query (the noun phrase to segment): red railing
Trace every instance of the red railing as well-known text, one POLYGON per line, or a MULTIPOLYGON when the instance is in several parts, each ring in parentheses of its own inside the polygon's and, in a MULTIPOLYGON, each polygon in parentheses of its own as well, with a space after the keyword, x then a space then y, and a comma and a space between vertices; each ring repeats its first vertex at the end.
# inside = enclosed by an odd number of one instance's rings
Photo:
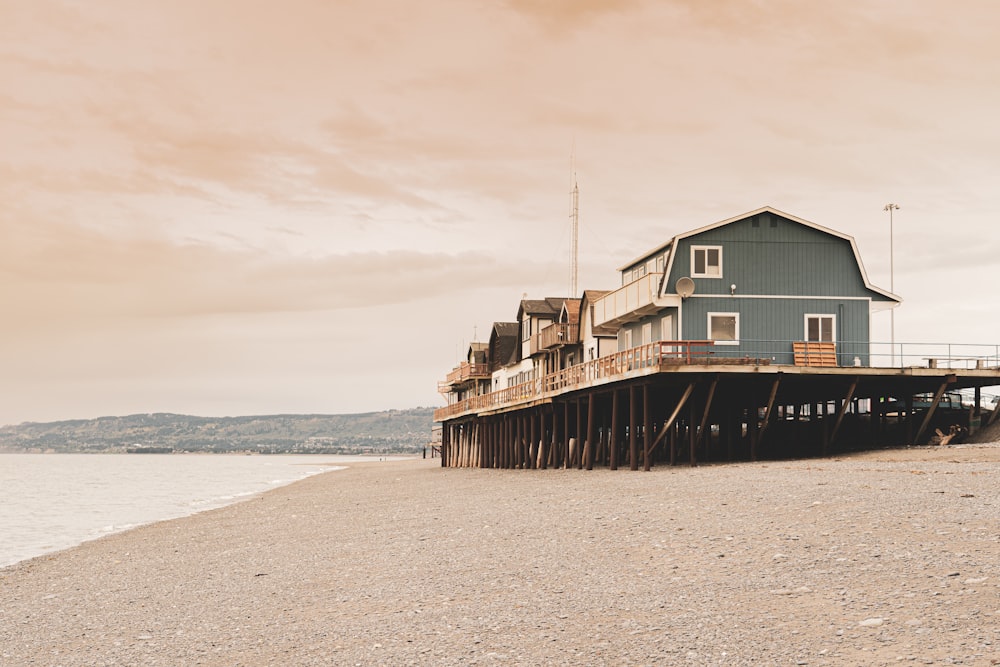
POLYGON ((618 378, 634 371, 657 368, 663 365, 708 363, 713 352, 714 341, 659 341, 589 361, 548 374, 535 380, 460 401, 434 411, 434 421, 441 421, 465 412, 493 409, 533 400, 556 393, 561 393, 603 380, 618 378))

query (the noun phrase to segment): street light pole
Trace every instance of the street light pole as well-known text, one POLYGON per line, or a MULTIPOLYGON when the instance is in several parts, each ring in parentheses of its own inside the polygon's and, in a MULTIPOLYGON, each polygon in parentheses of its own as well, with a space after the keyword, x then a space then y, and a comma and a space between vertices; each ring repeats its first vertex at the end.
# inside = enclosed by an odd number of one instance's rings
MULTIPOLYGON (((900 206, 894 203, 890 203, 885 205, 883 210, 889 212, 890 222, 890 291, 895 295, 894 284, 894 268, 893 264, 894 260, 893 243, 893 214, 894 210, 899 210, 900 206)), ((896 307, 890 308, 891 328, 890 334, 891 336, 891 363, 894 368, 895 364, 894 312, 896 307)))

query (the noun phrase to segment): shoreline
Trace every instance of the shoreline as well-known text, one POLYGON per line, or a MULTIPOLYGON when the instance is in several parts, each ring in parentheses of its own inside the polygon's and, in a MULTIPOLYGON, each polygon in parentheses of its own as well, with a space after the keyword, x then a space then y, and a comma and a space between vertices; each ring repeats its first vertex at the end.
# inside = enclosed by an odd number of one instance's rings
MULTIPOLYGON (((67 493, 36 497, 17 479, 7 478, 8 488, 0 496, 8 505, 2 515, 10 517, 14 524, 5 526, 5 544, 0 546, 0 569, 40 556, 55 554, 87 542, 150 524, 184 517, 243 501, 307 477, 358 462, 379 460, 384 457, 306 455, 295 461, 288 455, 268 459, 284 461, 286 470, 277 470, 258 473, 249 470, 245 479, 229 478, 220 486, 213 474, 206 471, 202 474, 204 485, 191 485, 171 491, 165 486, 166 475, 138 469, 137 479, 148 475, 151 486, 133 487, 130 492, 140 492, 135 498, 119 493, 107 493, 88 500, 85 508, 72 514, 58 509, 73 500, 67 493), (147 489, 153 498, 148 502, 141 497, 147 489), (138 511, 126 508, 129 503, 144 509, 138 511), (19 497, 19 492, 28 494, 28 500, 19 497)), ((101 483, 108 473, 99 472, 89 465, 82 474, 64 465, 56 465, 54 480, 71 473, 66 488, 83 492, 88 484, 101 483)), ((0 464, 12 466, 5 471, 16 476, 24 474, 29 481, 42 472, 36 466, 25 466, 18 462, 43 457, 50 458, 49 454, 0 452, 0 464)), ((90 460, 107 457, 134 462, 149 461, 149 456, 174 458, 171 453, 136 457, 120 453, 52 453, 51 457, 64 460, 90 460)), ((33 480, 40 485, 47 484, 50 476, 45 472, 46 479, 33 480)))
POLYGON ((0 569, 0 663, 52 665, 481 664, 885 664, 915 660, 987 665, 1000 651, 1000 510, 994 483, 1000 473, 1000 444, 865 452, 829 458, 628 471, 514 471, 440 468, 438 459, 361 463, 309 477, 220 508, 135 528, 0 569))

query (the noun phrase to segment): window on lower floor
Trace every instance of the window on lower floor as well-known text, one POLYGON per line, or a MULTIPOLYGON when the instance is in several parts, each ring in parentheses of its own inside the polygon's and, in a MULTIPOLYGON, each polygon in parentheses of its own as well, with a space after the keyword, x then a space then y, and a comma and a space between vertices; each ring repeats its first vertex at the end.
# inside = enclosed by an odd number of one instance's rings
POLYGON ((807 314, 805 317, 805 340, 809 342, 835 342, 835 315, 813 315, 807 314))
POLYGON ((728 344, 734 345, 739 343, 739 313, 708 313, 708 326, 709 338, 717 344, 723 345, 728 344))

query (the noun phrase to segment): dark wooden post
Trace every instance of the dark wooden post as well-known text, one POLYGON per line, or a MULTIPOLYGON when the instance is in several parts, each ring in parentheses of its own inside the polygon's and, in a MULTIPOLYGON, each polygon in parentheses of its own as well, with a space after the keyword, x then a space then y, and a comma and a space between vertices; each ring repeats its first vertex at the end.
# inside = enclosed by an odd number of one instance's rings
POLYGON ((483 422, 484 424, 485 437, 484 446, 484 455, 483 468, 494 468, 493 450, 494 434, 494 421, 492 417, 486 417, 483 422))
POLYGON ((576 445, 573 458, 573 465, 579 469, 583 468, 583 461, 582 450, 584 438, 584 427, 583 416, 584 418, 582 399, 578 398, 576 401, 576 445))
POLYGON ((510 467, 509 442, 510 444, 510 420, 508 414, 504 414, 501 419, 501 439, 500 443, 501 451, 501 468, 506 469, 510 467))
POLYGON ((517 449, 519 426, 519 417, 516 412, 511 414, 509 421, 509 438, 510 442, 509 461, 509 468, 514 469, 517 467, 517 449))
POLYGON ((629 389, 629 460, 630 470, 634 471, 638 470, 639 465, 638 456, 637 428, 638 415, 637 414, 638 409, 636 393, 636 389, 633 384, 629 389))
POLYGON ((559 432, 560 428, 561 420, 557 410, 557 403, 552 403, 552 441, 550 449, 550 466, 553 468, 560 468, 560 460, 559 456, 561 437, 559 432))
POLYGON ((530 441, 528 450, 529 460, 528 469, 535 469, 537 465, 538 451, 539 442, 538 439, 538 430, 539 408, 530 411, 528 418, 530 422, 530 441))
POLYGON ((561 450, 563 462, 563 467, 567 469, 572 466, 570 458, 569 442, 571 438, 571 432, 570 411, 571 401, 566 401, 564 407, 564 427, 563 442, 561 446, 561 450))
POLYGON ((735 460, 735 438, 737 430, 737 417, 732 401, 727 401, 723 409, 723 413, 722 422, 720 426, 720 439, 725 443, 727 460, 731 462, 735 460))
POLYGON ((451 425, 445 421, 442 426, 441 457, 441 467, 448 467, 448 452, 449 446, 451 425))
POLYGON ((644 384, 642 390, 643 412, 643 465, 644 471, 650 471, 652 463, 652 450, 651 452, 653 433, 653 423, 652 413, 650 409, 650 393, 648 384, 644 384))
POLYGON ((539 454, 539 467, 544 471, 547 467, 547 457, 551 451, 551 448, 546 449, 547 441, 546 437, 547 431, 546 426, 549 419, 549 410, 545 408, 539 408, 540 431, 539 442, 540 451, 539 454))
POLYGON ((916 444, 914 441, 914 434, 913 429, 915 421, 913 407, 913 394, 907 391, 906 404, 905 435, 906 443, 904 444, 916 444))
POLYGON ((679 422, 675 420, 673 424, 670 425, 670 429, 668 433, 669 443, 669 465, 672 466, 676 465, 677 451, 677 434, 680 427, 679 422))
POLYGON ((595 393, 592 389, 589 393, 587 415, 587 437, 585 449, 586 453, 586 461, 585 465, 587 470, 592 470, 593 466, 596 446, 595 439, 596 435, 595 424, 595 393))
POLYGON ((612 395, 612 418, 609 438, 610 470, 618 470, 618 452, 619 416, 619 390, 613 390, 612 395))
POLYGON ((519 419, 518 458, 518 466, 521 470, 527 468, 528 453, 527 451, 529 434, 528 431, 528 416, 526 410, 521 410, 519 419))
POLYGON ((696 402, 692 400, 689 405, 688 427, 689 429, 689 462, 691 466, 695 466, 697 462, 696 449, 698 441, 698 414, 696 402))

